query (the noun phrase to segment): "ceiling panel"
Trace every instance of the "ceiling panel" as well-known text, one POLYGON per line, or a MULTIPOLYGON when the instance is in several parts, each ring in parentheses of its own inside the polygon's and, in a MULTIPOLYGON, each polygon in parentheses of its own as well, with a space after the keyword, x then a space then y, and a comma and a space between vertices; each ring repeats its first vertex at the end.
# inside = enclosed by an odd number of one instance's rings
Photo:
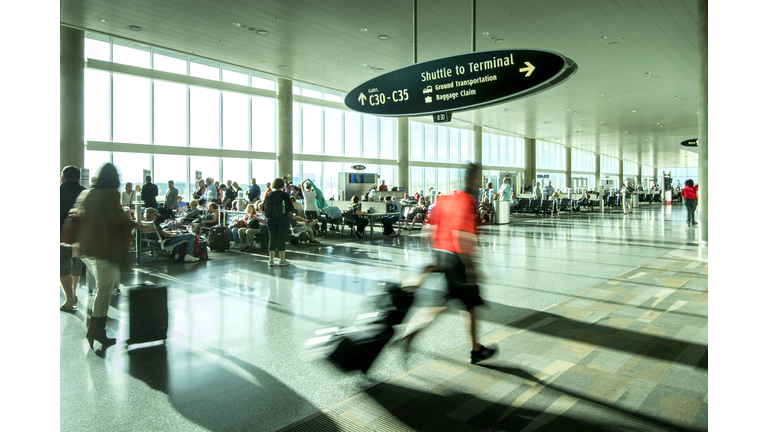
MULTIPOLYGON (((454 113, 454 119, 478 123, 510 134, 547 140, 644 163, 677 165, 695 162, 697 154, 682 149, 679 142, 697 135, 698 60, 696 26, 696 0, 529 0, 525 1, 481 0, 477 2, 477 51, 516 48, 546 49, 562 53, 579 63, 579 72, 562 85, 528 98, 469 112, 454 113), (505 43, 494 43, 491 38, 505 38, 505 43)), ((380 67, 386 72, 409 65, 413 58, 413 0, 376 1, 372 0, 60 0, 60 20, 65 24, 122 37, 347 92, 364 81, 381 75, 368 67, 380 67), (232 25, 233 21, 270 32, 264 37, 232 25), (131 23, 145 28, 140 33, 126 30, 131 23), (375 37, 386 33, 391 39, 383 42, 375 37), (286 64, 288 69, 278 69, 277 64, 286 64)), ((418 55, 420 62, 470 51, 470 6, 466 0, 418 0, 418 55)))

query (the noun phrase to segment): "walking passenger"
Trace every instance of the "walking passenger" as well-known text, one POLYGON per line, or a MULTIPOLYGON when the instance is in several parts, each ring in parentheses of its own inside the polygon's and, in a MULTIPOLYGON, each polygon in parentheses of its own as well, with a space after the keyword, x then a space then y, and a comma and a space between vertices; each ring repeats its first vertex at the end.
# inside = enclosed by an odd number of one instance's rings
MULTIPOLYGON (((71 245, 60 243, 60 283, 66 299, 64 303, 60 306, 60 311, 67 312, 75 312, 77 300, 76 293, 76 289, 82 269, 82 262, 77 258, 73 256, 73 249, 71 245)), ((63 228, 66 218, 81 192, 86 189, 79 184, 81 174, 79 168, 72 166, 66 166, 61 173, 60 196, 60 232, 63 228)))
POLYGON ((106 163, 100 168, 97 178, 96 186, 86 194, 78 197, 78 210, 79 219, 78 244, 75 248, 75 255, 82 257, 95 277, 96 283, 96 294, 92 309, 93 310, 86 337, 92 350, 94 339, 104 347, 114 344, 117 340, 107 337, 105 328, 111 295, 114 288, 118 285, 120 271, 130 270, 130 256, 128 252, 131 230, 135 228, 148 233, 154 232, 154 228, 133 222, 120 206, 120 194, 117 189, 120 183, 116 168, 110 163, 106 163))
POLYGON ((621 190, 623 214, 627 214, 628 210, 631 214, 632 208, 631 202, 633 189, 629 181, 626 181, 624 185, 621 190))
POLYGON ((465 190, 446 197, 432 210, 437 226, 432 237, 432 246, 435 258, 435 264, 428 266, 425 272, 435 272, 443 273, 447 281, 447 287, 439 306, 422 308, 413 317, 406 330, 405 341, 409 345, 417 334, 433 321, 435 317, 446 309, 445 304, 451 299, 456 299, 462 302, 462 314, 466 320, 470 351, 469 362, 473 364, 492 356, 496 350, 484 346, 479 343, 474 312, 475 307, 483 304, 477 283, 477 274, 472 255, 476 244, 475 209, 477 204, 472 194, 477 190, 479 169, 478 165, 470 164, 465 173, 465 190))

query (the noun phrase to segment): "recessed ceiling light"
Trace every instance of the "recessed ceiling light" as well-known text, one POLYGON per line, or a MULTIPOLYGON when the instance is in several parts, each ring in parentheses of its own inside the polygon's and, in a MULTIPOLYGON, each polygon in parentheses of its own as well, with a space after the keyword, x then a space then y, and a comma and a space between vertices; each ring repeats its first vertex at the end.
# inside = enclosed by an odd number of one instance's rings
POLYGON ((368 30, 368 29, 363 27, 363 28, 358 29, 362 32, 367 32, 368 30))
POLYGON ((485 36, 487 36, 491 34, 488 32, 483 32, 482 35, 485 36))
POLYGON ((360 65, 364 67, 365 67, 369 66, 368 65, 364 63, 365 64, 360 65))
POLYGON ((100 18, 99 21, 103 23, 108 21, 106 19, 100 18))
POLYGON ((278 68, 283 69, 287 68, 287 66, 285 65, 278 65, 278 68))
POLYGON ((268 31, 264 30, 257 30, 256 33, 260 35, 268 35, 269 33, 268 31))
POLYGON ((602 36, 600 36, 599 39, 606 39, 609 37, 605 35, 602 36))
POLYGON ((380 72, 384 70, 381 68, 376 68, 375 71, 378 72, 380 72))
POLYGON ((143 29, 142 27, 134 25, 131 25, 127 27, 129 30, 136 31, 142 31, 143 29))
POLYGON ((503 43, 507 41, 504 39, 495 39, 494 42, 497 43, 503 43))
POLYGON ((390 36, 388 35, 381 35, 377 36, 378 39, 383 40, 389 40, 390 38, 390 36))
POLYGON ((232 25, 238 27, 242 26, 241 25, 240 23, 234 22, 233 21, 232 25))
POLYGON ((637 111, 635 110, 632 111, 633 113, 637 113, 637 111))
POLYGON ((619 43, 615 41, 613 41, 608 43, 607 42, 606 46, 614 46, 619 45, 619 43))

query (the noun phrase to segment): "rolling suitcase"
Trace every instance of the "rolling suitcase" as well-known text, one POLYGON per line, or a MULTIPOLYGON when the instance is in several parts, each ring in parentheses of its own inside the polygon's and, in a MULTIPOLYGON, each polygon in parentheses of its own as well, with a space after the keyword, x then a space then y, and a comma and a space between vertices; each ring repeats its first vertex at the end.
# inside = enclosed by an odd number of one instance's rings
POLYGON ((219 211, 219 223, 209 229, 208 240, 208 247, 213 251, 230 251, 230 241, 229 228, 221 223, 221 211, 219 211))
POLYGON ((319 330, 315 334, 323 334, 327 336, 310 341, 306 345, 313 345, 337 367, 341 370, 347 372, 359 370, 365 374, 394 334, 393 326, 402 323, 414 299, 412 290, 403 289, 400 285, 390 283, 384 285, 382 294, 374 301, 376 312, 359 316, 355 326, 340 329, 336 328, 319 330))
POLYGON ((165 286, 143 284, 128 289, 129 321, 129 334, 128 345, 157 341, 165 341, 167 335, 168 321, 167 290, 165 286))

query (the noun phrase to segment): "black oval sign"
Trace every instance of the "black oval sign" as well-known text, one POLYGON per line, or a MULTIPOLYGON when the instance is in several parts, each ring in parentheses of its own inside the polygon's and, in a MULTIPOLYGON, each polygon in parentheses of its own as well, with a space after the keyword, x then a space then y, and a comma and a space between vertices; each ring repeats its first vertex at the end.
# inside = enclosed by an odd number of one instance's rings
POLYGON ((352 169, 359 170, 365 170, 366 168, 365 166, 361 165, 356 165, 352 166, 352 169))
POLYGON ((556 52, 530 49, 515 50, 499 50, 478 52, 448 57, 410 65, 365 82, 349 92, 345 99, 345 105, 355 111, 382 116, 421 116, 447 111, 455 112, 483 107, 525 97, 548 89, 563 82, 575 73, 578 68, 575 62, 556 52))
POLYGON ((697 138, 693 138, 693 139, 686 140, 681 142, 681 145, 684 146, 693 147, 697 147, 698 145, 698 140, 697 138))

